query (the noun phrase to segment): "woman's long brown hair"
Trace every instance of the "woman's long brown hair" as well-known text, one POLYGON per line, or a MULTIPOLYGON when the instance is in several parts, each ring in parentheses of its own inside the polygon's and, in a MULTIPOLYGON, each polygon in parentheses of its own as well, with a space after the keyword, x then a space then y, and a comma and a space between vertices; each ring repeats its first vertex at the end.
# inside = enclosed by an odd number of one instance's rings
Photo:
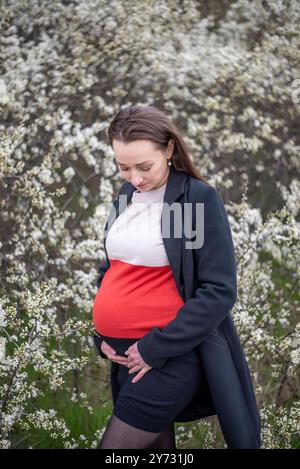
POLYGON ((155 144, 155 148, 165 151, 171 138, 174 140, 174 151, 171 159, 174 167, 177 171, 183 171, 196 178, 208 184, 209 184, 201 175, 190 157, 188 147, 177 127, 164 112, 153 106, 141 106, 133 105, 120 110, 113 119, 108 130, 108 136, 111 147, 114 139, 126 143, 141 139, 151 140, 155 144))

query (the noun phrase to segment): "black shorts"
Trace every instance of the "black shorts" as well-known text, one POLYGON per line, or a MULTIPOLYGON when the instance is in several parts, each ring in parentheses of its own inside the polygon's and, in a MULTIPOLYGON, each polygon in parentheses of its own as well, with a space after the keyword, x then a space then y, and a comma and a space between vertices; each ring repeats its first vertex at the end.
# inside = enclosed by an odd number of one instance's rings
MULTIPOLYGON (((176 416, 187 406, 199 390, 200 386, 199 357, 195 349, 182 356, 172 357, 160 368, 151 368, 139 381, 132 383, 133 379, 139 372, 128 374, 129 368, 114 362, 111 363, 111 384, 114 391, 113 395, 114 405, 113 413, 120 419, 133 426, 149 432, 162 432, 167 425, 175 420, 176 416)), ((119 355, 125 356, 127 348, 140 339, 129 339, 103 338, 107 343, 116 350, 119 355)))

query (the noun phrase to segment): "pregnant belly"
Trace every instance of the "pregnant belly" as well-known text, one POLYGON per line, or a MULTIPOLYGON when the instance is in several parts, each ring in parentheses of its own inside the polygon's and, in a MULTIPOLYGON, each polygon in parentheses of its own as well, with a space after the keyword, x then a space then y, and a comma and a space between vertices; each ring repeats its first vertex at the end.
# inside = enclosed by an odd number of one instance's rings
POLYGON ((93 310, 93 320, 96 330, 101 334, 112 337, 122 337, 126 338, 141 337, 148 332, 154 327, 163 327, 174 319, 180 306, 173 304, 163 302, 155 303, 153 296, 150 298, 144 298, 143 302, 140 297, 132 295, 131 299, 117 297, 107 296, 101 286, 95 298, 93 310))
POLYGON ((111 260, 111 267, 104 276, 95 298, 93 308, 93 320, 96 330, 102 335, 117 338, 134 338, 143 336, 155 327, 162 328, 175 318, 180 308, 184 303, 178 292, 170 267, 166 266, 155 268, 136 266, 127 266, 120 262, 115 263, 111 260))

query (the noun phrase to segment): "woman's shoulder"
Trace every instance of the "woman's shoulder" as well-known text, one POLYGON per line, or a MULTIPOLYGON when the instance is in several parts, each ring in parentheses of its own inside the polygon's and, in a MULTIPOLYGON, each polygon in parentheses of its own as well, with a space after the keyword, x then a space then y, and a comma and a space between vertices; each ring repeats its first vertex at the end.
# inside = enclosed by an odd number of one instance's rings
POLYGON ((222 195, 215 187, 210 184, 200 180, 193 176, 189 176, 188 181, 188 189, 186 198, 187 202, 191 203, 193 211, 199 202, 204 204, 204 211, 206 215, 209 224, 214 224, 216 227, 220 221, 223 225, 224 221, 227 225, 229 227, 226 210, 222 195))
POLYGON ((201 180, 191 175, 187 174, 187 184, 188 188, 187 193, 188 198, 192 199, 191 201, 195 200, 199 202, 199 199, 209 199, 219 197, 220 195, 218 191, 214 186, 207 182, 201 180))

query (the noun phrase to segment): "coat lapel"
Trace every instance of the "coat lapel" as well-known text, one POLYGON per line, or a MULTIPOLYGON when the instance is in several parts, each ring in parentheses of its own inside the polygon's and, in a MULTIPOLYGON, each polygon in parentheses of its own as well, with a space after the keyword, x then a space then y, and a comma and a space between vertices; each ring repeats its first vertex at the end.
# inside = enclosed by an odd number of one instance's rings
MULTIPOLYGON (((168 208, 172 203, 181 198, 184 193, 187 174, 183 171, 178 171, 171 165, 164 198, 161 219, 161 227, 162 237, 169 262, 171 267, 178 291, 182 295, 183 286, 181 280, 182 245, 182 237, 175 237, 174 226, 174 216, 170 215, 170 235, 164 236, 162 230, 162 219, 166 220, 170 213, 168 208)), ((114 222, 127 206, 131 200, 133 192, 137 189, 130 182, 126 182, 121 188, 117 197, 114 201, 105 226, 104 233, 104 246, 107 258, 108 258, 106 248, 106 240, 109 230, 114 222)))

